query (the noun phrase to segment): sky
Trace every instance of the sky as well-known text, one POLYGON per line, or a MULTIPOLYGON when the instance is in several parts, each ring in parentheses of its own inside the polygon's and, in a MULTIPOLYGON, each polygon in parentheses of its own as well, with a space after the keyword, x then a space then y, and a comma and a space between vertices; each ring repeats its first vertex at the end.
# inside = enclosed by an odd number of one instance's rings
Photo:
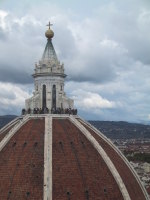
POLYGON ((46 25, 50 20, 53 25, 52 28, 55 34, 53 42, 59 60, 64 63, 65 68, 65 72, 68 76, 65 85, 65 90, 68 96, 74 99, 75 105, 79 112, 80 116, 87 120, 127 121, 131 122, 146 123, 150 122, 150 0, 144 0, 81 0, 83 1, 75 0, 19 0, 0 0, 0 115, 11 114, 15 114, 20 115, 22 109, 25 105, 25 99, 32 96, 33 88, 33 81, 32 76, 35 63, 41 59, 46 43, 46 39, 44 35, 47 28, 46 25))

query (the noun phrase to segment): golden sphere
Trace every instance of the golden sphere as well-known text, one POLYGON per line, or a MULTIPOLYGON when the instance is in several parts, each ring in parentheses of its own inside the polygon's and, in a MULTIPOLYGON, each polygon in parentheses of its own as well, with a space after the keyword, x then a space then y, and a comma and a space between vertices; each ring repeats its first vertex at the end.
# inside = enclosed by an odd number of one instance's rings
POLYGON ((54 34, 54 32, 50 29, 49 29, 45 32, 45 36, 49 39, 53 38, 54 34))

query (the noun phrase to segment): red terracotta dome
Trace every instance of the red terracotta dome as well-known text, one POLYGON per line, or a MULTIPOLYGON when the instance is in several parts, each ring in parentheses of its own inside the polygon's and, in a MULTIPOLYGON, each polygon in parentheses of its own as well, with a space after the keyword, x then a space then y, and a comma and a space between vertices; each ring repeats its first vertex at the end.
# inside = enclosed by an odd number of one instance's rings
POLYGON ((1 129, 0 134, 0 199, 3 200, 7 199, 12 200, 23 200, 27 199, 34 200, 70 200, 131 200, 148 200, 148 196, 137 175, 121 152, 101 133, 88 123, 77 116, 69 115, 62 115, 49 114, 45 115, 27 115, 24 117, 17 118, 1 129))
MULTIPOLYGON (((64 90, 64 80, 66 76, 64 73, 64 65, 59 62, 51 40, 54 32, 48 31, 46 35, 48 39, 42 59, 35 67, 35 74, 33 75, 35 83, 35 89, 32 97, 26 100, 26 109, 22 109, 23 116, 15 119, 0 130, 0 200, 82 200, 148 200, 148 196, 137 175, 121 152, 101 133, 88 123, 77 116, 77 109, 74 109, 74 101, 66 96, 64 90), (64 114, 50 114, 52 113, 66 113, 64 114)), ((51 25, 49 21, 49 30, 51 25)))

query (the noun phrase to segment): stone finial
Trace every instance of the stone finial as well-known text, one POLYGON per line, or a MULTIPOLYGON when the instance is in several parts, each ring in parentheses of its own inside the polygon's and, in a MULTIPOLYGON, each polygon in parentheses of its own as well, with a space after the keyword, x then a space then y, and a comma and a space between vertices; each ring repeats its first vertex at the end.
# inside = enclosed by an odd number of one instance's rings
POLYGON ((47 31, 46 30, 45 35, 48 39, 52 39, 54 37, 54 33, 50 28, 50 26, 54 25, 49 22, 47 26, 49 27, 47 31))

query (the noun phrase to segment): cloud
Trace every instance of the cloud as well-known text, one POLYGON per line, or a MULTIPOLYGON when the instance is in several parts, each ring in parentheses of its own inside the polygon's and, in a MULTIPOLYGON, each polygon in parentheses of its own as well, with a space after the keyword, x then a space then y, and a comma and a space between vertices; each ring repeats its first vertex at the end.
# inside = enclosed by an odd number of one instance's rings
MULTIPOLYGON (((15 73, 19 72, 20 66, 26 70, 25 75, 32 73, 32 67, 34 62, 41 57, 44 49, 44 30, 43 24, 45 23, 45 19, 49 18, 48 10, 51 10, 51 17, 54 22, 55 37, 53 41, 60 60, 64 61, 67 74, 69 74, 68 80, 71 80, 79 82, 87 81, 104 83, 112 81, 116 79, 120 73, 120 69, 127 67, 129 69, 132 61, 140 61, 145 64, 149 64, 149 57, 148 53, 150 48, 148 32, 143 31, 149 23, 149 13, 147 8, 143 2, 143 9, 140 9, 141 3, 137 4, 133 10, 129 7, 129 1, 125 4, 121 3, 117 4, 111 2, 103 4, 99 7, 95 8, 95 14, 90 19, 89 15, 78 22, 70 12, 66 12, 54 4, 50 4, 46 1, 35 6, 30 6, 27 13, 23 12, 22 17, 17 11, 15 14, 10 11, 8 12, 1 10, 3 18, 2 24, 3 26, 3 37, 6 33, 7 37, 6 43, 2 42, 1 47, 3 51, 1 58, 5 65, 12 67, 15 73), (15 45, 15 54, 12 52, 15 45), (39 19, 39 13, 43 16, 39 19), (5 59, 9 55, 11 59, 5 59), (31 48, 32 44, 35 48, 31 48), (16 35, 17 37, 17 43, 16 40, 16 35)), ((21 83, 22 79, 18 79, 14 76, 11 80, 21 83)), ((26 78, 30 83, 32 79, 26 78)), ((9 76, 5 80, 9 80, 10 76, 9 76)), ((0 66, 2 69, 2 65, 0 62, 0 66)))
MULTIPOLYGON (((103 32, 101 36, 94 37, 95 31, 93 28, 93 24, 98 27, 97 32, 101 33, 99 25, 95 19, 92 20, 88 19, 84 20, 79 24, 69 19, 70 16, 63 13, 52 17, 56 23, 56 30, 55 34, 58 39, 55 41, 56 45, 56 50, 58 53, 59 58, 65 62, 66 70, 70 76, 70 79, 76 81, 83 81, 102 82, 111 81, 117 76, 117 72, 114 70, 114 66, 118 63, 119 58, 127 53, 122 46, 115 41, 111 40, 104 36, 103 32)), ((36 58, 40 58, 42 54, 44 47, 42 50, 42 35, 43 35, 41 27, 43 22, 38 20, 37 17, 29 13, 24 16, 20 17, 10 13, 8 13, 3 20, 3 24, 5 24, 3 31, 3 35, 7 34, 7 40, 1 42, 1 47, 3 50, 1 57, 1 62, 3 61, 5 65, 12 67, 12 70, 15 71, 15 74, 19 73, 20 65, 27 71, 31 73, 31 66, 36 60, 36 58), (31 46, 34 42, 36 48, 32 50, 31 46), (9 54, 10 60, 6 59, 9 54), (17 44, 16 41, 16 34, 17 36, 17 44), (15 45, 15 51, 13 50, 15 45), (39 54, 41 49, 41 55, 39 54)), ((8 79, 6 76, 6 80, 16 80, 20 84, 22 79, 11 78, 8 74, 8 79)), ((3 68, 3 63, 0 63, 0 67, 3 68)), ((29 81, 29 78, 25 79, 29 81)))
POLYGON ((5 28, 6 27, 5 20, 5 19, 8 14, 6 11, 0 10, 0 26, 1 28, 5 28))
POLYGON ((102 98, 99 94, 90 92, 87 92, 81 89, 78 90, 76 90, 71 94, 75 96, 72 96, 72 97, 75 101, 76 106, 79 107, 79 108, 84 110, 89 109, 96 109, 111 108, 115 107, 115 103, 106 99, 102 98))
MULTIPOLYGON (((117 120, 136 121, 145 120, 149 120, 150 84, 149 76, 150 72, 150 59, 149 55, 150 49, 150 3, 146 0, 121 1, 117 2, 112 0, 106 1, 96 1, 88 6, 88 2, 84 8, 78 6, 79 1, 71 2, 63 2, 63 4, 58 1, 31 1, 27 1, 23 4, 17 1, 13 1, 14 6, 9 0, 3 2, 0 12, 0 81, 9 88, 10 84, 20 89, 17 94, 20 103, 17 102, 15 91, 11 88, 12 92, 3 87, 1 94, 1 105, 6 105, 1 107, 1 113, 16 112, 14 111, 23 106, 24 99, 28 96, 28 86, 32 81, 31 74, 33 73, 34 63, 38 61, 41 57, 46 43, 46 38, 44 37, 45 25, 49 19, 52 21, 55 34, 53 41, 54 46, 61 62, 63 61, 65 65, 65 71, 68 76, 66 86, 66 91, 69 96, 75 98, 75 103, 78 108, 81 115, 90 119, 117 120), (6 103, 12 101, 11 108, 6 103), (22 95, 21 90, 27 91, 22 95)), ((31 86, 29 92, 31 95, 31 86)))
POLYGON ((24 106, 24 100, 27 98, 29 98, 29 94, 28 93, 23 86, 19 87, 19 86, 8 83, 7 84, 5 83, 0 82, 0 108, 1 114, 20 114, 21 112, 21 110, 24 106))
MULTIPOLYGON (((0 74, 0 78, 1 82, 4 82, 9 83, 7 82, 16 83, 20 83, 24 84, 33 83, 33 79, 32 79, 30 74, 26 73, 28 72, 23 69, 15 69, 15 66, 14 68, 12 64, 11 69, 13 70, 10 70, 10 67, 7 65, 8 66, 2 65, 1 73, 0 74)), ((22 65, 21 67, 23 67, 22 65)))

